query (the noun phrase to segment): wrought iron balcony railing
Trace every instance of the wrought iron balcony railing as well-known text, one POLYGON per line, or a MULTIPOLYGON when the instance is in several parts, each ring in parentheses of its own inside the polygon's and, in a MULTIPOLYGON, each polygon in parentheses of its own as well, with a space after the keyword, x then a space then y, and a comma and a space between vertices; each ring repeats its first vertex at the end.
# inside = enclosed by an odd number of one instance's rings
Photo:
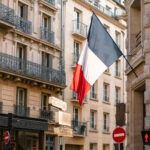
POLYGON ((44 0, 47 2, 54 6, 55 6, 55 0, 44 0))
POLYGON ((21 17, 17 16, 16 17, 16 28, 19 30, 28 34, 31 34, 32 32, 32 22, 29 21, 21 17))
POLYGON ((7 54, 1 53, 0 54, 0 69, 4 69, 9 71, 20 75, 29 77, 34 78, 41 80, 47 81, 56 84, 65 85, 66 81, 65 80, 65 72, 63 71, 56 70, 52 68, 48 68, 36 63, 21 59, 18 58, 7 54))
POLYGON ((40 118, 49 120, 50 121, 54 121, 54 112, 50 110, 46 110, 42 109, 40 111, 40 118))
POLYGON ((54 44, 54 32, 50 31, 48 30, 50 29, 44 28, 42 26, 41 31, 41 39, 42 39, 52 44, 54 44))
POLYGON ((19 115, 17 116, 29 117, 30 115, 30 108, 25 106, 19 105, 14 105, 14 114, 19 115))
POLYGON ((89 3, 93 6, 95 7, 108 16, 114 18, 115 17, 114 13, 110 10, 106 8, 97 2, 90 0, 84 0, 89 3))
POLYGON ((76 33, 83 36, 84 37, 88 36, 87 35, 87 25, 86 25, 81 22, 76 21, 78 20, 73 20, 73 33, 76 33))
POLYGON ((83 122, 79 122, 78 120, 72 120, 72 126, 74 135, 85 136, 87 135, 87 123, 83 122))
POLYGON ((3 102, 0 102, 0 113, 2 113, 2 110, 3 102))
POLYGON ((15 20, 14 19, 14 10, 0 3, 0 20, 2 20, 11 24, 14 25, 15 21, 14 23, 15 20))

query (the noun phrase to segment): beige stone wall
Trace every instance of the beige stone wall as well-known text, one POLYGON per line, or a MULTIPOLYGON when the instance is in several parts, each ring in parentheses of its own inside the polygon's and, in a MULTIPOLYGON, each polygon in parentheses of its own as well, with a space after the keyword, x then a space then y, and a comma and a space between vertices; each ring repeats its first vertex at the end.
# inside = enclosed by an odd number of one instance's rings
MULTIPOLYGON (((90 23, 90 19, 92 15, 92 7, 86 5, 73 0, 69 0, 66 4, 65 11, 65 68, 67 76, 66 78, 67 80, 67 87, 65 90, 65 100, 68 104, 68 112, 72 114, 73 114, 73 107, 77 105, 80 109, 80 118, 82 122, 86 121, 88 125, 87 132, 87 136, 82 138, 80 137, 68 138, 64 138, 64 145, 66 144, 79 145, 83 145, 83 149, 86 150, 90 150, 90 143, 97 143, 97 150, 99 150, 103 149, 103 144, 109 144, 110 146, 110 150, 113 150, 113 146, 112 133, 115 127, 115 113, 116 109, 115 104, 115 86, 120 87, 121 91, 121 95, 120 99, 122 103, 123 99, 123 58, 120 58, 121 64, 121 78, 116 78, 115 75, 115 64, 113 64, 110 68, 110 74, 105 73, 98 79, 97 86, 97 96, 98 96, 97 100, 94 100, 90 99, 90 92, 86 95, 88 96, 88 100, 87 104, 83 104, 80 108, 78 105, 78 103, 74 103, 70 100, 72 100, 72 92, 69 88, 70 85, 72 80, 74 68, 72 67, 73 61, 73 54, 74 48, 73 46, 74 40, 80 43, 81 47, 80 48, 81 51, 85 42, 86 41, 79 38, 80 37, 75 36, 72 34, 73 30, 73 22, 72 24, 74 8, 80 11, 81 13, 81 17, 82 23, 86 24, 89 28, 90 23), (97 130, 93 132, 93 131, 90 130, 90 110, 94 110, 97 111, 97 130), (108 104, 104 103, 103 100, 103 83, 108 83, 110 86, 110 94, 109 92, 110 103, 108 104), (103 131, 103 112, 105 112, 109 113, 109 125, 110 129, 109 133, 105 134, 103 131)), ((108 25, 110 28, 110 33, 113 39, 115 39, 115 31, 118 31, 121 35, 121 49, 124 50, 123 47, 123 43, 124 43, 122 34, 120 33, 124 32, 126 37, 126 31, 125 27, 110 18, 105 16, 101 13, 96 11, 97 14, 102 23, 108 25)))

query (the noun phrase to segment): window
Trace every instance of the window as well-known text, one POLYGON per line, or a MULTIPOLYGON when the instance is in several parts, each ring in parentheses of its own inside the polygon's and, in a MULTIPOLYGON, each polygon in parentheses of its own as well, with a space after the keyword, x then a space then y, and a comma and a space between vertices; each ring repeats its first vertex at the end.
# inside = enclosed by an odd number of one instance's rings
POLYGON ((27 19, 28 17, 28 6, 24 4, 20 3, 18 5, 18 16, 22 18, 27 19))
POLYGON ((80 16, 80 12, 79 11, 75 9, 74 12, 74 20, 76 23, 76 29, 80 29, 80 18, 81 20, 80 16))
POLYGON ((27 89, 22 88, 18 87, 17 88, 17 93, 16 97, 17 101, 16 99, 16 105, 20 107, 26 107, 27 105, 27 89))
POLYGON ((97 150, 97 143, 90 143, 90 150, 97 150))
POLYGON ((92 88, 91 86, 90 94, 90 98, 95 99, 97 99, 97 93, 96 95, 97 91, 96 93, 97 87, 96 88, 97 82, 94 83, 96 84, 93 84, 92 88))
POLYGON ((53 64, 53 59, 52 55, 44 52, 42 52, 42 66, 49 68, 52 68, 53 64))
POLYGON ((48 15, 43 15, 43 28, 45 29, 49 29, 47 30, 51 31, 51 17, 47 16, 48 15))
POLYGON ((110 31, 110 27, 108 25, 104 24, 105 31, 106 29, 109 34, 110 31))
POLYGON ((109 144, 103 144, 103 150, 109 150, 110 148, 109 144))
POLYGON ((115 63, 115 75, 116 77, 120 77, 120 60, 117 60, 115 63))
POLYGON ((51 135, 46 135, 46 150, 54 150, 55 148, 55 137, 51 135))
POLYGON ((96 111, 91 110, 90 113, 90 128, 96 130, 96 111))
POLYGON ((104 132, 108 132, 109 130, 109 114, 108 113, 104 113, 103 116, 104 121, 103 124, 104 122, 103 127, 104 132))
POLYGON ((120 88, 119 87, 115 87, 115 95, 116 103, 117 105, 120 101, 120 88))
POLYGON ((104 93, 103 94, 104 98, 103 96, 104 100, 104 101, 109 102, 109 85, 105 83, 104 83, 103 87, 104 85, 103 90, 104 93))
POLYGON ((74 41, 74 58, 73 63, 75 66, 78 62, 80 54, 80 44, 78 42, 74 41))
POLYGON ((42 93, 42 98, 41 105, 41 109, 45 111, 50 110, 49 99, 50 94, 46 94, 42 93))
POLYGON ((73 112, 73 120, 78 121, 79 119, 79 115, 78 108, 74 107, 73 112))
POLYGON ((120 48, 120 33, 116 31, 115 34, 115 39, 116 43, 120 48))

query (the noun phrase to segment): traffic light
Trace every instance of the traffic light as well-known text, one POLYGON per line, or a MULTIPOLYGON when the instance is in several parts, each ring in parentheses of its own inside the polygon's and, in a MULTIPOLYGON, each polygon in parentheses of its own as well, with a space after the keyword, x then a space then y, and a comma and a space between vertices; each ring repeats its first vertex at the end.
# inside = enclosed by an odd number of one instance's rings
POLYGON ((145 145, 150 145, 150 130, 146 130, 148 131, 142 131, 142 136, 144 146, 145 145))

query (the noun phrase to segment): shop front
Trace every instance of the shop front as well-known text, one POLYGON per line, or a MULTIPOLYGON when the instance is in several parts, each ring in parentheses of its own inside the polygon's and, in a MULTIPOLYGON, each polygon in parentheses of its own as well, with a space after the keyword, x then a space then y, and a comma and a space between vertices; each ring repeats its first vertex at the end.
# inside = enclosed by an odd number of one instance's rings
POLYGON ((13 116, 11 120, 11 123, 8 121, 9 119, 7 115, 0 115, 0 138, 1 136, 0 143, 0 150, 7 150, 8 147, 12 149, 10 150, 44 150, 44 131, 47 131, 48 129, 48 123, 46 120, 29 118, 22 118, 17 116, 13 116), (4 135, 6 131, 9 131, 10 135, 10 140, 9 144, 5 144, 4 139, 4 135), (11 130, 10 127, 10 123, 11 125, 11 130))

